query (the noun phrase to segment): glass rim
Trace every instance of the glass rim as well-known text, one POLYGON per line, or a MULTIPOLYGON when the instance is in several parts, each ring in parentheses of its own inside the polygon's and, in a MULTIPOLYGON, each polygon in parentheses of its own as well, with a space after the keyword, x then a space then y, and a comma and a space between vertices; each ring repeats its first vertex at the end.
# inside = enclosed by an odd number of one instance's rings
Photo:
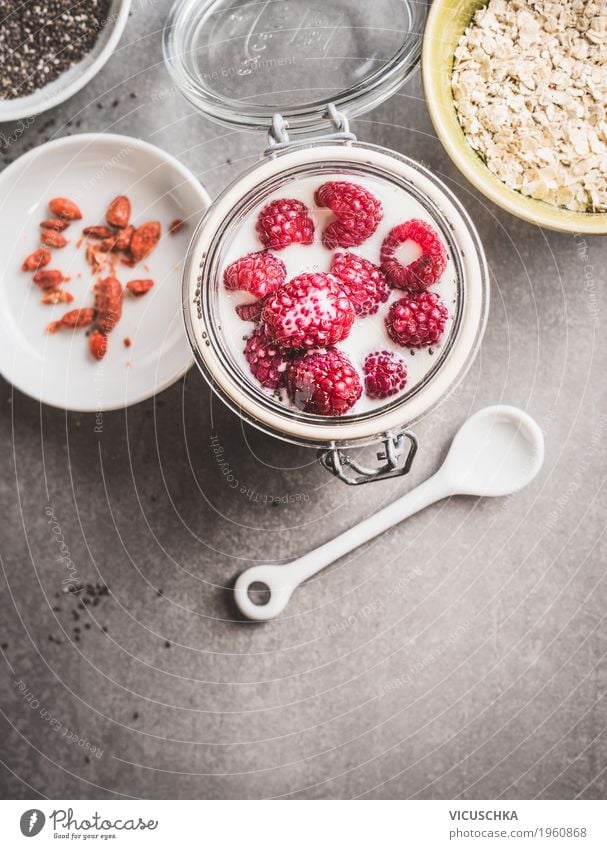
MULTIPOLYGON (((187 28, 188 15, 195 9, 200 16, 208 13, 217 0, 175 0, 163 28, 163 56, 169 74, 184 97, 199 110, 223 125, 267 132, 277 111, 285 118, 292 133, 325 130, 330 124, 326 114, 329 101, 349 117, 355 117, 369 111, 389 98, 408 80, 420 63, 422 48, 423 28, 412 38, 405 41, 392 57, 358 83, 347 88, 335 95, 277 109, 270 105, 259 105, 246 100, 217 96, 201 79, 190 72, 179 44, 179 34, 183 28, 187 28)), ((415 6, 423 8, 423 23, 427 17, 431 0, 416 0, 415 6)))

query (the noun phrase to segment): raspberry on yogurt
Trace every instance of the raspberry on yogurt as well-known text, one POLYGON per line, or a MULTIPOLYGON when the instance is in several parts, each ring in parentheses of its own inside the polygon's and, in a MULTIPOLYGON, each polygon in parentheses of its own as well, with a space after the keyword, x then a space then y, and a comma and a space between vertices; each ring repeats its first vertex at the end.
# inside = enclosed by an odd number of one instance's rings
POLYGON ((284 348, 293 349, 307 349, 333 345, 343 340, 348 336, 354 321, 355 314, 353 305, 336 278, 331 274, 315 273, 304 273, 296 277, 266 299, 261 316, 261 322, 266 334, 284 348))
POLYGON ((395 287, 413 292, 422 292, 439 280, 447 265, 447 252, 439 235, 428 222, 418 219, 412 219, 393 228, 384 239, 380 254, 381 266, 390 284, 395 287), (395 257, 397 249, 407 241, 414 242, 422 251, 421 256, 404 267, 395 257))
POLYGON ((265 388, 277 389, 286 384, 286 373, 290 358, 290 354, 279 347, 274 341, 265 335, 261 329, 257 329, 247 341, 244 353, 252 374, 265 388))
POLYGON ((447 308, 438 295, 433 292, 423 292, 416 295, 409 295, 395 302, 391 305, 385 320, 388 334, 393 341, 402 347, 413 348, 429 347, 438 343, 443 333, 448 316, 447 308))
POLYGON ((315 202, 320 207, 328 207, 334 214, 337 220, 330 223, 323 231, 322 241, 326 248, 333 249, 337 247, 348 248, 359 246, 374 233, 382 217, 382 204, 370 191, 355 183, 344 181, 329 181, 320 186, 315 193, 315 202))
POLYGON ((261 242, 267 247, 278 251, 294 243, 309 245, 314 241, 314 223, 305 204, 297 199, 281 199, 273 200, 263 208, 259 214, 256 226, 257 234, 261 242))
POLYGON ((296 407, 308 413, 327 416, 341 416, 353 407, 362 394, 362 388, 359 376, 355 368, 346 355, 336 349, 329 348, 325 351, 315 351, 298 357, 289 365, 287 373, 287 385, 289 398, 296 407))
POLYGON ((375 399, 384 399, 392 396, 403 390, 407 382, 407 367, 403 356, 384 350, 369 354, 365 360, 363 369, 365 380, 365 389, 368 396, 375 399))
POLYGON ((356 315, 361 317, 374 314, 378 311, 379 307, 388 300, 390 292, 385 276, 379 267, 368 260, 349 252, 338 252, 334 255, 330 271, 339 279, 342 287, 352 302, 356 315))
POLYGON ((239 304, 235 306, 235 311, 240 318, 244 321, 255 322, 255 323, 259 321, 263 307, 264 299, 252 302, 239 304))
POLYGON ((233 262, 224 271, 224 285, 228 290, 245 291, 259 299, 263 298, 283 285, 286 279, 286 269, 283 261, 267 250, 247 254, 233 262))

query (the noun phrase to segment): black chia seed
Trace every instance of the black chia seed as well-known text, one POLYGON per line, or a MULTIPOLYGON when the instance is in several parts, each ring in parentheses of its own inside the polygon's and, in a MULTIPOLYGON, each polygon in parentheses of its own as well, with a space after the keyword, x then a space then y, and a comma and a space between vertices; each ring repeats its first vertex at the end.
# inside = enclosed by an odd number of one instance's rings
POLYGON ((57 78, 61 73, 80 61, 93 48, 102 29, 107 22, 111 0, 0 0, 0 100, 13 99, 31 94, 57 78))

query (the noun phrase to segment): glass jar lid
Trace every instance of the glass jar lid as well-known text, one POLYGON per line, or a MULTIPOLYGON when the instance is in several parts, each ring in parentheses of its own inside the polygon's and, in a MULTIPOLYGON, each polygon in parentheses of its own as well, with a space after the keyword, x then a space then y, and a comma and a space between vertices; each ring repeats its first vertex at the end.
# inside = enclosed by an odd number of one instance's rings
POLYGON ((268 130, 273 115, 278 112, 287 120, 291 131, 316 130, 327 126, 326 107, 331 102, 350 117, 367 111, 393 94, 415 69, 419 61, 423 29, 430 0, 314 0, 304 3, 299 0, 176 0, 164 30, 164 54, 168 70, 186 99, 210 117, 232 126, 268 130))

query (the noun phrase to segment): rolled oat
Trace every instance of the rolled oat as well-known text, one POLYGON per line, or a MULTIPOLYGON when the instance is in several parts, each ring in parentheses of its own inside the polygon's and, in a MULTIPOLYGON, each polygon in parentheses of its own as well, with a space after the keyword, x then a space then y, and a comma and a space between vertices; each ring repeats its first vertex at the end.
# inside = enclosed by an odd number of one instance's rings
POLYGON ((452 77, 452 89, 458 118, 469 143, 487 165, 505 184, 527 196, 578 212, 607 212, 607 0, 490 0, 475 16, 456 47, 452 77))

